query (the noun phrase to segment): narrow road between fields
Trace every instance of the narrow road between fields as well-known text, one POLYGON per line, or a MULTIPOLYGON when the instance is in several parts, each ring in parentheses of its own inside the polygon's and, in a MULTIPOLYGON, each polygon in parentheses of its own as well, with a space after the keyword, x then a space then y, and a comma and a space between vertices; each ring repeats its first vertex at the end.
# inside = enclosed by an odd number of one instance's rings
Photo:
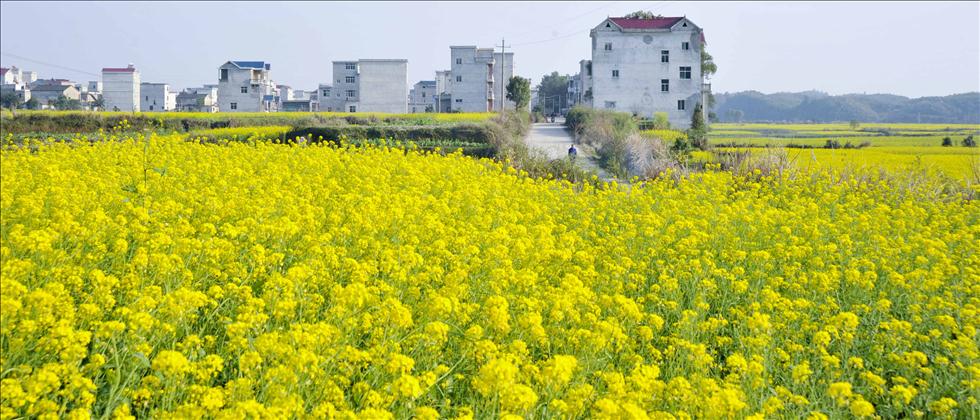
MULTIPOLYGON (((526 139, 527 144, 533 148, 543 151, 549 159, 568 159, 568 149, 574 142, 572 135, 564 125, 564 119, 557 119, 555 123, 533 123, 526 139)), ((613 179, 608 173, 598 166, 593 149, 587 146, 576 144, 578 155, 576 159, 576 165, 585 169, 595 171, 601 180, 608 181, 613 179)))

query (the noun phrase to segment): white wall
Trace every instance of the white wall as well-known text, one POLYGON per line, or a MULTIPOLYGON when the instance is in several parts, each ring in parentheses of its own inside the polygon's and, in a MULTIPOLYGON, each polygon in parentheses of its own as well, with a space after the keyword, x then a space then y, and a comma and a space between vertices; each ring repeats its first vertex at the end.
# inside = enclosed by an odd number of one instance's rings
POLYGON ((138 71, 129 72, 109 71, 103 71, 102 76, 102 80, 103 88, 102 93, 106 111, 112 111, 115 109, 128 112, 138 112, 141 110, 140 93, 140 75, 138 71))
POLYGON ((408 91, 407 72, 407 60, 359 60, 360 74, 358 78, 359 90, 359 112, 407 113, 407 95, 408 91))
POLYGON ((680 128, 688 128, 696 104, 700 102, 701 85, 700 60, 701 45, 696 27, 692 24, 687 28, 656 32, 652 31, 620 32, 615 25, 608 29, 601 25, 593 30, 592 71, 593 107, 597 109, 606 108, 606 102, 615 102, 615 110, 633 113, 643 117, 652 117, 655 112, 667 112, 671 125, 680 128), (679 69, 682 65, 691 67, 691 79, 681 79, 679 69), (661 63, 661 50, 669 50, 669 63, 661 63), (661 92, 661 79, 669 80, 669 92, 661 92), (677 109, 677 100, 686 100, 686 109, 682 111, 677 109), (690 50, 682 50, 682 42, 690 42, 690 50), (612 50, 607 52, 604 48, 606 43, 612 43, 612 50), (619 70, 619 78, 612 77, 612 70, 619 70))
POLYGON ((144 112, 156 112, 171 111, 175 109, 176 105, 176 94, 169 89, 169 85, 160 83, 142 83, 140 86, 140 109, 144 112))
POLYGON ((218 89, 218 103, 220 112, 263 112, 276 110, 275 101, 270 105, 263 102, 263 97, 267 95, 276 95, 275 85, 271 79, 269 71, 249 68, 242 69, 229 62, 219 67, 218 74, 219 78, 218 89), (220 80, 221 69, 228 69, 228 80, 220 80), (245 93, 241 92, 242 87, 247 88, 245 93), (253 73, 256 83, 252 85, 253 73), (236 104, 236 109, 232 109, 232 104, 236 104))

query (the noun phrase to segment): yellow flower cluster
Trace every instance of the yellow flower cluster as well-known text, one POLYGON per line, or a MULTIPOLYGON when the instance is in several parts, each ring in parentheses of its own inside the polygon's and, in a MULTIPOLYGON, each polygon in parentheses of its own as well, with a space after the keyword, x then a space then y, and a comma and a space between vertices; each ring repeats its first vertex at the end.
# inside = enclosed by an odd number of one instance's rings
POLYGON ((599 187, 530 178, 496 162, 383 147, 338 148, 321 145, 203 144, 185 142, 177 135, 113 142, 56 144, 0 152, 3 172, 0 207, 0 417, 314 418, 714 418, 971 417, 980 394, 980 205, 975 201, 937 200, 881 182, 857 182, 837 177, 739 176, 717 171, 624 186, 610 183, 599 187))

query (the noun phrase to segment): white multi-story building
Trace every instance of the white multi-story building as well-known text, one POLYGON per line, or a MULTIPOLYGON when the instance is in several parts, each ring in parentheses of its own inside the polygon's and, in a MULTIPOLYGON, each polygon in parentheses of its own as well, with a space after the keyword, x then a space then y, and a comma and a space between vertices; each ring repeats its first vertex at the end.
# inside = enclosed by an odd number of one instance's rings
POLYGON ((363 112, 406 113, 408 100, 407 95, 407 59, 361 59, 357 61, 333 61, 333 85, 331 89, 332 97, 328 106, 329 110, 341 112, 363 112))
POLYGON ((452 103, 451 96, 449 93, 449 88, 451 77, 451 70, 435 71, 436 95, 434 99, 436 112, 450 112, 452 103))
POLYGON ((506 83, 514 75, 514 53, 503 54, 495 52, 492 48, 478 48, 474 46, 451 46, 451 67, 449 77, 448 91, 451 98, 451 107, 452 111, 469 112, 480 112, 499 111, 502 105, 512 110, 515 104, 511 101, 504 100, 506 83))
POLYGON ((318 102, 318 109, 321 111, 333 112, 334 99, 332 96, 332 85, 328 84, 322 84, 318 84, 317 90, 311 93, 311 100, 318 102))
POLYGON ((273 112, 278 111, 279 97, 276 85, 271 78, 271 65, 262 61, 229 61, 219 67, 218 104, 220 112, 273 112))
POLYGON ((409 112, 413 113, 434 112, 436 108, 437 93, 436 80, 430 80, 428 81, 420 81, 415 84, 409 94, 409 112))
POLYGON ((125 68, 102 68, 102 93, 105 110, 110 111, 115 111, 138 112, 141 110, 140 91, 141 84, 140 79, 140 72, 131 64, 125 68))
POLYGON ((591 30, 592 48, 592 62, 584 60, 580 65, 581 90, 584 104, 591 97, 592 107, 617 110, 648 118, 659 112, 666 112, 673 127, 688 128, 695 105, 702 103, 703 87, 701 68, 701 53, 704 43, 703 30, 685 17, 656 17, 651 19, 608 18, 591 30))
POLYGON ((140 88, 141 101, 140 105, 140 109, 145 112, 151 112, 172 111, 176 109, 176 93, 171 91, 169 85, 165 83, 141 83, 140 88))

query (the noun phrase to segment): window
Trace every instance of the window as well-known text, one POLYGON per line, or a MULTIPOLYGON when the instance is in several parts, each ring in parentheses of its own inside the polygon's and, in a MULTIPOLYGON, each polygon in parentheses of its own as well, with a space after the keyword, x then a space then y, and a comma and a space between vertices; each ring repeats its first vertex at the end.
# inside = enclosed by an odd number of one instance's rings
POLYGON ((149 101, 149 100, 148 96, 145 96, 145 100, 148 101, 149 101))
POLYGON ((667 79, 661 79, 661 91, 664 92, 669 92, 669 80, 667 79))
POLYGON ((667 50, 662 50, 661 53, 661 62, 664 63, 668 63, 669 61, 669 51, 667 50))
POLYGON ((691 79, 691 67, 687 66, 688 67, 680 67, 680 78, 683 79, 691 79))
POLYGON ((689 50, 690 48, 689 42, 682 42, 682 50, 689 50))
POLYGON ((356 63, 346 63, 345 65, 345 69, 348 70, 356 70, 356 63))
POLYGON ((456 104, 457 103, 461 103, 463 102, 462 99, 455 99, 456 104))
POLYGON ((612 70, 612 77, 614 78, 618 78, 619 76, 619 70, 612 70))
POLYGON ((153 111, 154 109, 155 108, 151 105, 149 108, 150 111, 153 111))
POLYGON ((460 82, 462 81, 462 77, 459 75, 457 75, 456 78, 456 82, 460 82))
POLYGON ((346 76, 345 79, 345 83, 351 84, 355 83, 355 77, 353 76, 346 76))
POLYGON ((612 43, 605 43, 604 48, 605 51, 610 51, 614 48, 612 48, 612 43))
POLYGON ((685 100, 678 100, 677 105, 677 109, 680 110, 685 110, 686 108, 686 104, 685 100))
POLYGON ((237 110, 237 104, 236 102, 232 102, 231 104, 230 102, 230 109, 233 110, 237 110))
POLYGON ((616 102, 614 101, 605 101, 605 108, 610 109, 614 109, 616 106, 616 102))
POLYGON ((354 90, 348 90, 346 91, 346 95, 348 98, 352 98, 356 96, 356 91, 354 90))
POLYGON ((329 95, 329 91, 327 90, 323 90, 322 92, 322 96, 327 97, 331 96, 329 95))
POLYGON ((349 112, 353 113, 356 112, 356 106, 352 105, 350 106, 349 107, 349 112))
POLYGON ((248 88, 246 86, 242 86, 241 89, 241 93, 248 93, 248 88))
POLYGON ((421 95, 423 97, 421 98, 425 98, 426 97, 426 93, 424 92, 423 91, 421 95))
POLYGON ((228 79, 228 69, 220 69, 220 75, 219 77, 220 81, 227 81, 228 79))
POLYGON ((592 66, 591 62, 586 65, 587 74, 588 76, 592 76, 592 66))
POLYGON ((456 64, 461 65, 462 63, 462 58, 456 58, 456 64))

